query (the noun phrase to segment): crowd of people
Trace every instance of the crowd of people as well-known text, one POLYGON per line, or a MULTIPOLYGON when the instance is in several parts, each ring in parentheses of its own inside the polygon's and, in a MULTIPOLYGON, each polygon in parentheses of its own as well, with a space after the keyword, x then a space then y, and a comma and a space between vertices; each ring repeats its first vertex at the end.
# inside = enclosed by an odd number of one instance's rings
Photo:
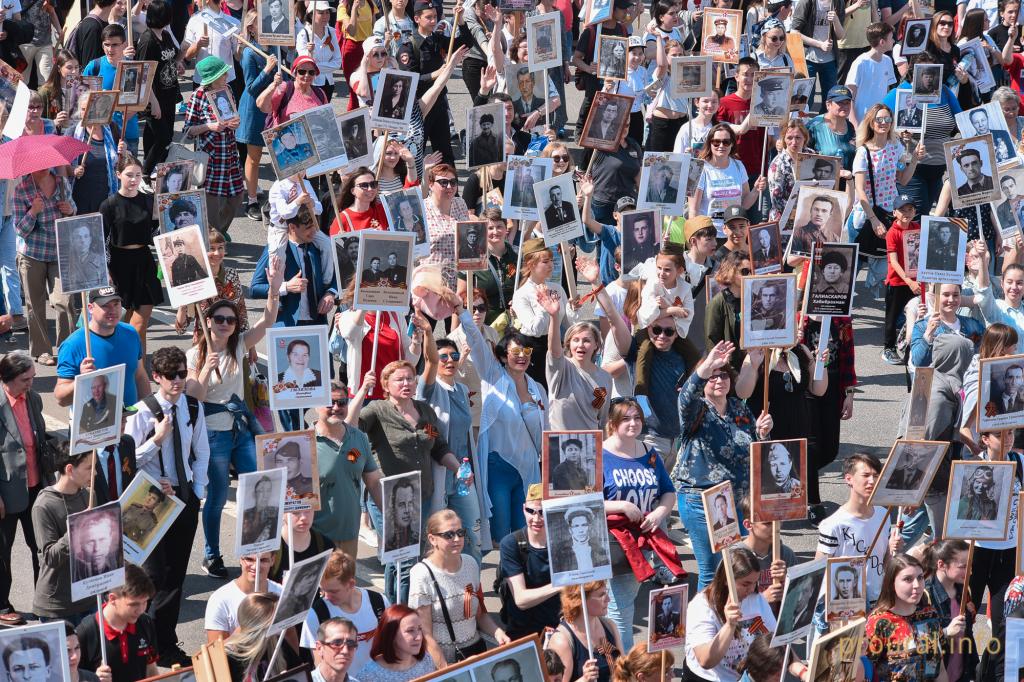
MULTIPOLYGON (((1024 125, 1024 52, 1017 0, 916 3, 893 0, 713 0, 710 6, 678 0, 540 0, 528 9, 479 0, 447 8, 438 0, 268 0, 94 0, 89 8, 47 0, 16 0, 1 11, 5 139, 67 134, 87 149, 68 163, 5 180, 0 249, 0 332, 27 332, 27 349, 0 356, 0 625, 64 621, 71 679, 134 682, 190 661, 179 624, 190 554, 202 521, 203 572, 224 583, 205 602, 205 639, 223 642, 233 681, 260 680, 308 662, 317 682, 404 682, 535 634, 543 677, 553 682, 809 679, 813 643, 837 627, 816 595, 802 607, 814 621, 802 645, 771 647, 775 625, 803 617, 780 613, 788 574, 806 561, 860 556, 840 590, 849 599, 863 571, 864 647, 844 663, 849 679, 914 681, 1003 679, 1008 617, 1024 617, 1024 578, 1017 576, 1017 497, 1024 479, 1022 364, 1009 364, 988 397, 979 394, 991 364, 1015 355, 1024 327, 1024 196, 1016 195, 1024 125), (891 437, 948 443, 926 486, 915 453, 886 486, 920 490, 920 503, 895 510, 871 502, 888 466, 876 453, 839 452, 858 388, 853 317, 801 314, 811 266, 825 268, 829 296, 864 269, 857 306, 884 309, 882 360, 907 376, 907 407, 891 437), (288 489, 319 484, 320 510, 276 514, 262 535, 281 534, 280 550, 233 557, 221 547, 221 527, 234 476, 257 471, 257 434, 311 430, 317 455, 316 477, 291 466, 288 489), (124 515, 135 540, 157 525, 153 508, 173 495, 183 508, 141 566, 126 564, 123 583, 96 600, 71 597, 87 549, 69 542, 68 516, 120 498, 141 471, 160 483, 124 515), (405 124, 386 133, 341 126, 338 134, 370 160, 315 177, 296 174, 261 182, 271 167, 264 133, 329 103, 337 115, 365 107, 405 124), (78 375, 124 364, 120 441, 99 451, 78 452, 46 430, 42 398, 33 387, 37 366, 56 368, 55 403, 71 407, 78 375), (311 410, 269 410, 259 356, 273 328, 327 327, 331 367, 290 366, 270 383, 329 386, 329 401, 311 410), (199 223, 216 296, 172 311, 178 339, 169 344, 146 335, 170 288, 208 275, 192 254, 195 273, 160 268, 153 237, 199 223), (819 533, 814 557, 799 558, 757 514, 754 490, 806 496, 806 522, 819 533), (105 91, 124 87, 125 62, 155 62, 149 102, 92 124, 77 85, 93 76, 105 91), (647 649, 646 590, 689 583, 691 599, 677 610, 686 634, 677 658, 647 649), (293 563, 326 553, 330 555, 304 623, 266 638, 293 563), (566 181, 537 197, 504 196, 506 161, 476 167, 473 158, 532 158, 566 181), (251 278, 231 265, 232 223, 243 215, 267 231, 251 278), (546 527, 547 486, 602 494, 605 520, 584 504, 565 511, 564 530, 546 527), (975 468, 961 504, 947 505, 954 462, 1015 462, 1004 507, 991 465, 975 468), (717 54, 703 97, 678 96, 673 70, 703 51, 717 54), (767 69, 811 80, 778 126, 755 125, 779 105, 780 80, 754 88, 767 69), (416 558, 383 562, 384 593, 371 588, 357 557, 365 549, 416 545, 416 558), (953 511, 968 520, 1007 519, 1003 537, 969 542, 943 537, 953 511), (86 231, 58 249, 58 220, 89 214, 102 219, 105 263, 86 231), (408 311, 372 310, 353 305, 361 285, 413 293, 408 311), (411 269, 396 250, 363 254, 363 230, 413 233, 411 269), (796 311, 785 308, 781 285, 767 284, 749 299, 747 282, 775 260, 775 272, 797 273, 796 311), (758 481, 749 462, 760 442, 806 439, 806 471, 770 447, 758 481), (472 108, 496 105, 476 120, 481 137, 467 139, 447 85, 462 78, 472 108), (13 556, 26 550, 34 572, 31 610, 14 608, 13 556), (748 316, 767 329, 793 328, 796 344, 780 349, 747 346, 748 316), (807 183, 835 191, 810 201, 806 221, 752 233, 751 226, 784 220, 807 183), (846 499, 830 513, 818 479, 829 466, 840 468, 846 499), (166 171, 177 131, 202 172, 166 171), (842 256, 807 257, 829 240, 859 244, 858 267, 842 256), (962 283, 920 281, 914 248, 926 251, 928 267, 962 276, 962 283), (203 209, 179 197, 161 219, 160 191, 202 190, 203 209), (586 574, 610 564, 611 578, 553 586, 553 574, 586 574), (455 261, 481 241, 485 268, 466 276, 455 261), (576 219, 580 235, 553 247, 543 232, 576 219), (61 276, 93 281, 109 283, 80 296, 64 293, 61 276), (964 646, 986 609, 993 646, 964 646), (656 224, 630 213, 651 203, 679 206, 656 224), (980 135, 994 157, 965 145, 947 162, 947 142, 980 135), (741 538, 723 554, 715 531, 734 522, 741 538), (533 17, 557 16, 557 35, 532 35, 533 17), (706 491, 728 482, 736 500, 717 495, 710 524, 706 491), (420 487, 398 483, 386 496, 381 481, 418 471, 420 487), (949 217, 923 243, 921 216, 949 217), (506 210, 531 204, 539 220, 511 220, 506 210), (983 430, 979 418, 1009 414, 1005 430, 983 430), (559 63, 530 70, 542 45, 559 63), (611 147, 578 149, 588 129, 611 147), (595 57, 602 41, 616 37, 608 64, 595 57), (698 172, 672 176, 678 153, 698 172), (486 561, 498 564, 494 585, 481 582, 486 561), (803 178, 800 159, 818 155, 803 178)), ((3 648, 3 671, 53 667, 63 653, 27 636, 3 648)), ((89 424, 115 420, 107 379, 94 381, 89 424)), ((494 682, 525 682, 518 660, 491 669, 494 682)), ((293 341, 286 350, 309 363, 310 343, 293 341)))

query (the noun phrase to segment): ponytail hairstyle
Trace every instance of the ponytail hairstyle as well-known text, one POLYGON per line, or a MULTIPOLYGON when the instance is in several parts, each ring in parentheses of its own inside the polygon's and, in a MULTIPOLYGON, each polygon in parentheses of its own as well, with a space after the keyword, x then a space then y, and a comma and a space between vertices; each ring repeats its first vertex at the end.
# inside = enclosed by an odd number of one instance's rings
POLYGON ((951 564, 958 554, 969 552, 969 545, 966 541, 958 539, 947 539, 925 544, 920 559, 927 576, 936 575, 939 561, 947 565, 951 564))
POLYGON ((635 644, 629 652, 617 658, 611 676, 612 682, 634 682, 642 677, 645 682, 650 681, 661 680, 660 674, 663 664, 666 669, 672 668, 675 661, 674 655, 668 651, 661 653, 649 653, 646 640, 635 644))

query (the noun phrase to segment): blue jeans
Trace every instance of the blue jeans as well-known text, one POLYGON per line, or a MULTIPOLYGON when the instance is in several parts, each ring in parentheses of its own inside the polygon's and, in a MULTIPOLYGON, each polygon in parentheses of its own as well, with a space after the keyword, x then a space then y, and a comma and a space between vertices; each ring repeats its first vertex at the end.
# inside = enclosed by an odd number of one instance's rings
POLYGON ((525 501, 525 487, 518 470, 505 461, 496 451, 488 454, 488 472, 487 489, 492 505, 490 524, 492 539, 497 545, 508 534, 525 526, 525 516, 522 508, 525 501))
POLYGON ((277 412, 283 431, 293 431, 304 430, 303 417, 303 412, 295 408, 290 410, 280 410, 277 412))
POLYGON ((909 515, 904 514, 902 518, 904 525, 901 531, 901 536, 907 548, 913 546, 924 534, 926 529, 930 526, 932 530, 932 538, 941 539, 942 534, 945 506, 945 494, 929 494, 925 496, 924 503, 909 515))
MULTIPOLYGON (((680 518, 689 535, 692 545, 693 552, 698 566, 698 591, 709 585, 721 560, 721 554, 712 552, 711 540, 708 534, 701 494, 697 492, 687 492, 683 494, 677 494, 677 502, 680 518)), ((742 515, 737 507, 737 519, 742 533, 742 515)))
MULTIPOLYGON (((456 485, 455 471, 446 470, 446 486, 444 502, 444 507, 455 511, 467 533, 464 546, 463 553, 470 555, 481 565, 482 557, 479 548, 479 530, 481 522, 481 516, 480 507, 475 488, 471 486, 469 492, 466 496, 455 495, 456 485)), ((428 517, 439 509, 432 509, 423 517, 428 517)))
POLYGON ((621 575, 613 576, 608 582, 610 598, 608 608, 607 615, 616 625, 622 639, 623 651, 629 651, 634 645, 634 628, 635 608, 640 589, 640 585, 632 571, 627 571, 621 575))
MULTIPOLYGON (((830 62, 822 63, 813 62, 808 59, 806 62, 808 71, 808 76, 813 79, 816 75, 821 87, 821 104, 820 113, 825 113, 825 98, 828 92, 837 82, 838 68, 837 63, 834 59, 830 62)), ((813 85, 812 90, 808 103, 812 102, 814 97, 815 90, 813 85)))
POLYGON ((12 315, 22 315, 23 311, 21 287, 21 281, 16 261, 16 238, 12 216, 5 216, 0 224, 0 279, 7 312, 12 315))
MULTIPOLYGON (((410 559, 402 561, 386 563, 384 567, 384 592, 390 603, 407 603, 409 590, 409 572, 417 560, 410 559)), ((383 523, 382 513, 370 497, 366 501, 366 507, 374 526, 378 531, 378 538, 383 541, 382 531, 383 523)), ((423 538, 425 534, 421 533, 420 537, 423 538)))
POLYGON ((220 556, 221 515, 227 499, 230 465, 233 463, 238 474, 256 471, 256 451, 254 439, 250 432, 237 429, 227 431, 208 431, 210 458, 208 469, 209 482, 206 499, 202 508, 202 519, 205 538, 205 559, 211 559, 220 556))

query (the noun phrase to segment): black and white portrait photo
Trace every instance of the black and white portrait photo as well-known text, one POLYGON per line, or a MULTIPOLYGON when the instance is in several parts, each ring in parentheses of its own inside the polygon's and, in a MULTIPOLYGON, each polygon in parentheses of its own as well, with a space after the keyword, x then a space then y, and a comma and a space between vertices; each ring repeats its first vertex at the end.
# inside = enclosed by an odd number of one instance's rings
POLYGON ((607 524, 603 508, 603 494, 598 492, 590 494, 543 500, 543 511, 548 533, 548 551, 552 577, 551 585, 562 586, 606 579, 611 576, 611 567, 607 524))
POLYGON ((210 105, 217 121, 221 123, 226 123, 238 118, 238 112, 231 91, 226 87, 214 90, 205 91, 206 98, 210 105))
POLYGON ((1023 198, 1020 191, 1021 185, 1018 179, 1022 175, 1020 171, 1001 172, 999 181, 1001 192, 1000 200, 993 205, 996 227, 999 231, 1004 243, 1013 243, 1015 236, 1021 231, 1020 214, 1021 205, 1023 198))
POLYGON ((299 409, 325 406, 329 404, 330 369, 327 346, 327 327, 322 325, 295 327, 275 327, 267 331, 267 369, 270 379, 270 405, 272 409, 299 409))
POLYGON ((109 124, 116 104, 118 100, 118 91, 91 91, 86 102, 82 120, 82 126, 103 125, 109 124))
POLYGON ((836 191, 808 185, 801 185, 797 191, 797 201, 793 215, 793 231, 789 247, 789 255, 802 255, 810 257, 811 244, 825 242, 842 242, 844 234, 843 228, 849 205, 849 195, 844 191, 836 191))
POLYGON ((375 95, 371 124, 373 128, 401 132, 406 131, 410 126, 412 108, 415 100, 419 77, 419 73, 390 69, 385 69, 380 72, 379 81, 380 85, 375 95))
POLYGON ((978 432, 984 432, 1018 428, 1024 424, 1024 355, 1013 355, 994 358, 982 359, 979 364, 978 432))
POLYGON ((798 165, 796 169, 796 179, 816 181, 822 184, 828 181, 834 182, 839 179, 840 164, 841 160, 839 157, 800 153, 798 159, 798 165))
POLYGON ((383 540, 381 560, 386 562, 419 556, 422 526, 422 491, 419 470, 407 473, 383 478, 381 482, 382 488, 382 498, 385 502, 385 508, 381 510, 383 518, 383 527, 381 531, 383 540))
POLYGON ((693 158, 692 155, 687 155, 690 159, 687 167, 686 198, 692 197, 697 187, 704 170, 705 161, 701 159, 693 158))
POLYGON ((789 644, 804 637, 810 629, 818 596, 826 574, 826 559, 822 559, 804 563, 788 569, 785 586, 776 627, 771 643, 773 647, 789 644))
POLYGON ((956 115, 957 126, 963 138, 979 137, 991 134, 997 163, 1001 168, 1005 165, 1017 165, 1018 161, 1016 150, 1016 145, 1008 130, 1007 123, 998 102, 991 102, 957 114, 956 115))
POLYGON ((1013 498, 1016 461, 966 461, 960 460, 951 462, 951 467, 943 533, 944 538, 993 541, 1006 539, 1010 523, 1009 512, 1013 498))
POLYGON ((263 132, 263 136, 278 179, 290 177, 314 165, 318 160, 316 152, 311 141, 308 125, 303 117, 297 117, 263 132))
POLYGON ((944 143, 945 156, 950 173, 950 182, 953 188, 953 204, 954 208, 969 207, 999 200, 1000 190, 994 180, 998 172, 992 136, 987 134, 982 136, 959 139, 944 143))
POLYGON ((505 160, 505 106, 503 102, 494 103, 470 108, 467 113, 466 139, 467 143, 467 162, 470 169, 491 164, 500 163, 505 160))
POLYGON ((767 447, 762 447, 760 451, 761 463, 761 472, 760 485, 762 497, 777 496, 781 495, 787 497, 798 494, 802 486, 800 476, 799 455, 799 441, 792 442, 796 447, 795 452, 790 451, 788 441, 774 441, 767 447))
POLYGON ((183 192, 189 189, 192 179, 192 174, 196 162, 190 159, 157 164, 155 168, 156 182, 154 189, 154 196, 169 193, 173 194, 183 192))
POLYGON ((992 70, 987 51, 987 38, 977 37, 968 40, 963 40, 957 43, 960 50, 960 60, 958 64, 966 73, 972 86, 976 88, 979 93, 983 94, 991 92, 997 84, 992 70))
POLYGON ((295 35, 294 5, 286 0, 257 0, 256 6, 258 14, 257 22, 258 32, 258 42, 262 45, 295 45, 295 35))
POLYGON ((553 247, 563 241, 583 236, 584 230, 575 198, 575 187, 570 174, 562 174, 534 183, 534 193, 544 234, 545 244, 553 247))
POLYGON ((646 152, 642 162, 637 208, 642 209, 659 209, 664 213, 670 215, 681 215, 685 206, 686 194, 686 181, 688 170, 689 155, 680 153, 646 152))
POLYGON ((277 468, 238 475, 238 481, 236 531, 236 556, 249 556, 274 551, 280 548, 281 542, 280 530, 283 519, 286 485, 286 469, 277 468))
POLYGON ((20 627, 0 629, 0 679, 12 682, 66 682, 71 679, 65 625, 62 620, 20 627))
POLYGON ((408 308, 410 297, 410 282, 415 234, 407 232, 361 230, 356 273, 355 306, 361 309, 399 312, 408 308))
POLYGON ((688 585, 675 585, 651 591, 648 597, 648 652, 655 652, 681 646, 685 638, 685 617, 688 600, 688 585))
POLYGON ((927 46, 927 41, 931 26, 931 20, 926 18, 924 19, 909 19, 906 23, 903 42, 901 48, 901 57, 907 57, 924 52, 927 46))
POLYGON ((306 177, 312 177, 343 168, 349 163, 342 134, 338 124, 338 120, 329 104, 319 106, 306 110, 300 115, 305 119, 310 135, 310 139, 319 161, 306 170, 306 177))
POLYGON ((527 220, 539 220, 537 200, 534 190, 534 185, 551 177, 553 170, 553 160, 549 158, 518 156, 507 156, 503 195, 505 200, 502 206, 502 216, 508 219, 527 220))
POLYGON ((628 211, 620 213, 622 240, 621 249, 624 268, 623 272, 627 272, 657 255, 661 242, 660 218, 658 210, 646 210, 628 211))
POLYGON ((123 400, 123 383, 125 379, 125 364, 113 366, 77 375, 75 379, 71 427, 71 452, 76 454, 118 443, 121 432, 121 416, 123 400))
POLYGON ((871 500, 872 504, 883 506, 916 506, 922 503, 928 488, 946 453, 948 443, 936 441, 912 440, 897 440, 889 453, 872 494, 871 500))
POLYGON ((709 96, 713 88, 712 73, 712 60, 710 56, 694 55, 674 57, 670 58, 670 96, 674 98, 688 97, 692 99, 709 96))
POLYGON ((204 235, 207 229, 206 196, 205 190, 198 189, 156 195, 154 206, 160 226, 160 231, 167 233, 194 225, 198 225, 204 235))
POLYGON ((313 431, 294 431, 283 433, 260 434, 256 436, 257 468, 260 470, 282 468, 286 470, 286 483, 285 512, 308 510, 318 511, 320 507, 319 492, 319 474, 315 435, 313 431))
POLYGON ((808 292, 805 313, 812 315, 835 315, 844 316, 852 314, 853 296, 859 251, 859 245, 855 243, 839 244, 822 242, 813 244, 808 279, 810 284, 808 292))
POLYGON ((788 118, 790 97, 793 79, 791 74, 775 72, 757 72, 754 76, 754 85, 750 111, 752 124, 763 127, 779 125, 788 118))
POLYGON ((744 277, 743 281, 742 304, 742 323, 741 346, 745 348, 787 346, 795 345, 796 280, 794 275, 773 274, 769 275, 744 277))
POLYGON ((901 88, 895 91, 896 103, 895 108, 896 112, 895 129, 899 131, 908 131, 912 133, 921 133, 923 126, 924 105, 920 103, 911 89, 901 88))
POLYGON ((730 480, 704 490, 701 493, 706 522, 713 552, 717 552, 739 540, 741 536, 733 488, 730 480))
POLYGON ((143 62, 123 60, 117 65, 114 82, 120 91, 118 101, 118 108, 139 106, 140 102, 143 62))
POLYGON ((364 107, 337 116, 337 121, 344 147, 349 167, 354 169, 369 164, 372 159, 372 148, 370 134, 370 108, 364 107))
POLYGON ((1024 618, 1014 617, 1006 617, 1005 622, 1005 657, 1004 680, 1024 679, 1024 618))
POLYGON ((905 438, 909 440, 923 440, 927 427, 928 404, 931 393, 931 385, 934 375, 934 367, 919 367, 915 370, 909 401, 909 406, 906 410, 905 438))
POLYGON ((913 93, 920 104, 937 103, 940 99, 942 83, 942 72, 943 68, 941 64, 918 63, 914 65, 912 87, 913 93))
POLYGON ((61 289, 64 294, 84 292, 108 286, 106 242, 103 226, 103 219, 100 212, 57 219, 55 225, 58 267, 61 283, 61 289))
POLYGON ((516 641, 490 650, 484 653, 471 657, 468 661, 455 663, 446 669, 439 679, 443 678, 444 682, 525 682, 545 679, 541 661, 541 655, 537 637, 532 637, 516 641))
POLYGON ((827 622, 863 617, 866 615, 866 574, 864 557, 837 557, 827 559, 825 612, 827 622))
MULTIPOLYGON (((862 673, 860 665, 860 654, 864 649, 865 618, 855 618, 847 624, 836 623, 827 634, 814 638, 810 646, 808 679, 832 682, 855 682, 862 673)), ((924 635, 923 630, 914 634, 924 635)))
POLYGON ((121 506, 115 500, 68 516, 68 527, 69 557, 71 577, 71 596, 73 601, 78 601, 97 594, 101 594, 124 584, 124 558, 122 544, 121 506))
POLYGON ((426 219, 421 187, 417 186, 386 194, 382 198, 391 231, 409 233, 414 235, 414 256, 427 255, 429 251, 429 231, 426 219))
POLYGON ((305 620, 315 600, 319 595, 319 585, 328 561, 331 555, 331 549, 297 562, 285 572, 285 578, 275 612, 266 636, 270 637, 305 620))
POLYGON ((780 231, 778 223, 766 223, 748 227, 748 246, 751 257, 754 274, 766 274, 781 271, 783 254, 780 231))
POLYGON ((158 481, 143 470, 139 470, 125 489, 118 501, 121 509, 124 556, 126 561, 141 566, 149 555, 161 540, 174 521, 185 507, 185 503, 176 496, 165 494, 158 481))
POLYGON ((627 37, 603 34, 598 36, 596 53, 598 57, 598 70, 597 77, 602 80, 607 79, 622 80, 626 79, 626 66, 628 50, 627 37))
POLYGON ((751 481, 760 482, 752 487, 751 508, 752 520, 758 522, 796 520, 806 518, 807 462, 807 439, 794 439, 790 440, 762 441, 750 444, 750 465, 751 481))
POLYGON ((601 459, 602 437, 600 431, 582 431, 576 432, 554 431, 545 431, 542 446, 542 474, 546 497, 561 497, 586 493, 601 490, 603 485, 601 459))
POLYGON ((592 107, 589 112, 580 141, 580 146, 600 151, 614 152, 619 149, 621 139, 628 127, 633 97, 601 91, 595 94, 592 107))
POLYGON ((487 221, 457 221, 456 226, 456 268, 460 271, 483 270, 487 269, 486 239, 487 221))
POLYGON ((526 24, 527 43, 529 48, 528 65, 531 72, 545 72, 550 68, 558 67, 562 64, 560 45, 561 18, 548 13, 543 13, 527 17, 526 24))
POLYGON ((222 36, 227 37, 239 33, 241 26, 241 22, 230 15, 230 14, 222 12, 215 12, 205 7, 199 11, 199 15, 210 31, 212 31, 222 36))
POLYGON ((921 216, 921 237, 918 262, 917 277, 920 282, 962 284, 967 240, 967 232, 948 218, 932 216, 921 216))
POLYGON ((808 107, 810 98, 814 88, 815 79, 811 78, 796 78, 793 83, 792 92, 790 98, 790 111, 805 111, 808 107))
POLYGON ((153 239, 158 259, 164 274, 164 279, 171 305, 177 307, 187 305, 216 296, 217 291, 210 266, 208 255, 199 226, 193 225, 167 234, 155 235, 153 239))

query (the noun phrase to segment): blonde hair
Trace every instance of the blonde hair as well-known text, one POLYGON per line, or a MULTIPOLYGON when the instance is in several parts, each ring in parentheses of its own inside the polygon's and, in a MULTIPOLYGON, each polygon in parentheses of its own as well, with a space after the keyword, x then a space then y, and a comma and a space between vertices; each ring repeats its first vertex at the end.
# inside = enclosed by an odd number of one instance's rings
MULTIPOLYGON (((274 614, 279 596, 271 593, 255 592, 246 596, 239 605, 237 612, 238 629, 224 642, 224 649, 235 659, 245 664, 243 669, 249 669, 262 657, 269 655, 273 651, 276 641, 265 636, 274 614)), ((283 672, 283 657, 279 657, 272 672, 283 672)))
POLYGON ((380 376, 381 388, 384 393, 388 394, 386 386, 391 376, 396 372, 402 369, 407 369, 411 371, 414 377, 416 376, 416 370, 412 363, 406 360, 397 360, 391 362, 382 369, 380 376))
POLYGON ((895 120, 892 110, 884 104, 878 103, 869 108, 857 129, 856 142, 858 147, 862 146, 874 138, 874 131, 872 126, 877 115, 883 111, 887 112, 892 120, 887 138, 886 143, 896 141, 895 120))
MULTIPOLYGON (((562 588, 560 595, 560 599, 563 617, 566 621, 571 623, 582 615, 582 601, 579 588, 576 584, 562 588)), ((587 597, 589 598, 593 592, 606 587, 606 581, 591 581, 583 585, 583 590, 587 597)))
MULTIPOLYGON (((435 512, 429 516, 426 522, 426 531, 428 535, 437 535, 441 530, 442 525, 453 520, 459 521, 461 526, 461 520, 455 511, 447 508, 435 512)), ((427 551, 428 554, 437 549, 431 544, 427 551)))
POLYGON ((646 641, 636 643, 629 652, 616 659, 611 678, 612 682, 633 682, 641 675, 647 680, 661 680, 660 672, 663 664, 667 668, 671 668, 675 662, 674 655, 669 651, 657 653, 649 653, 646 641), (664 654, 664 663, 662 657, 664 654))
POLYGON ((572 337, 582 332, 589 332, 594 339, 596 347, 593 355, 601 352, 603 346, 600 332, 597 326, 592 323, 587 321, 572 324, 564 334, 563 347, 567 353, 570 349, 570 341, 572 337))

